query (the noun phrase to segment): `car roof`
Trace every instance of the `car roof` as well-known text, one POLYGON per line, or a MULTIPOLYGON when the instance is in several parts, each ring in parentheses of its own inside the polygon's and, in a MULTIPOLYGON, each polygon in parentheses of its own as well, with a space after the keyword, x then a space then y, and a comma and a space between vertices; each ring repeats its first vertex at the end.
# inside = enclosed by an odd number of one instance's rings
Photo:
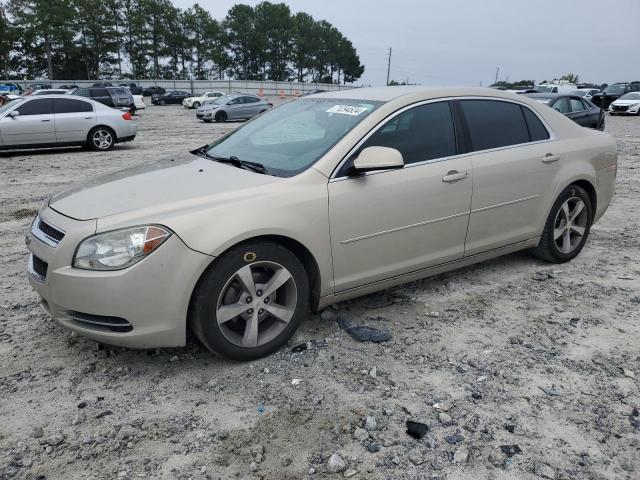
POLYGON ((387 86, 383 87, 371 87, 355 88, 336 91, 331 91, 305 96, 306 99, 317 98, 333 99, 366 100, 387 102, 404 97, 415 97, 419 96, 426 100, 431 99, 462 96, 475 96, 514 99, 514 97, 521 97, 521 95, 491 88, 471 87, 435 87, 413 86, 387 86))
POLYGON ((538 98, 553 99, 563 97, 577 97, 579 96, 571 93, 529 93, 531 94, 526 94, 528 97, 533 98, 538 98))

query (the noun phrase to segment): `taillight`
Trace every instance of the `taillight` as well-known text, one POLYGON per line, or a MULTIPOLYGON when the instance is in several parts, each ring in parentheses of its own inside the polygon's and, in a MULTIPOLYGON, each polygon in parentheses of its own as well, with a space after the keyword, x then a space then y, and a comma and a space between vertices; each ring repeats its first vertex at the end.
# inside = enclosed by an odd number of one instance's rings
POLYGON ((123 112, 122 118, 125 120, 132 120, 133 118, 130 112, 125 112, 124 114, 123 112))

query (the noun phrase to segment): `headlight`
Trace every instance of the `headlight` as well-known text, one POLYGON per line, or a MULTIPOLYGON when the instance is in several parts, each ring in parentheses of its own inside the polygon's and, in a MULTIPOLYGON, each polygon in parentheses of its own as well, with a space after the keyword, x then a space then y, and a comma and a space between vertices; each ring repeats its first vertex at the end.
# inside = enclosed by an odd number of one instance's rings
POLYGON ((95 235, 87 238, 81 242, 76 250, 73 261, 73 267, 90 270, 117 270, 126 268, 138 262, 158 248, 171 235, 171 231, 160 226, 150 225, 121 229, 95 235))
POLYGON ((628 108, 635 108, 639 106, 640 106, 640 103, 635 103, 630 105, 629 104, 628 108))

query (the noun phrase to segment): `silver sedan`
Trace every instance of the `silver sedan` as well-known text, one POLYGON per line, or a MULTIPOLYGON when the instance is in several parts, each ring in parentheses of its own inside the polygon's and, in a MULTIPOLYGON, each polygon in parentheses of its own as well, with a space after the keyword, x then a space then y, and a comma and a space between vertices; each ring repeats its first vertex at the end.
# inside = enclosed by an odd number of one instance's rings
POLYGON ((205 122, 210 122, 214 120, 217 122, 224 122, 230 120, 247 120, 270 109, 273 105, 259 97, 247 94, 234 94, 223 96, 212 102, 208 102, 197 109, 195 116, 205 122))
POLYGON ((32 97, 22 97, 11 101, 0 107, 0 150, 23 149, 68 146, 87 146, 95 150, 103 151, 111 149, 115 144, 133 140, 137 132, 137 126, 128 112, 119 111, 87 98, 71 97, 67 95, 44 95, 32 97))

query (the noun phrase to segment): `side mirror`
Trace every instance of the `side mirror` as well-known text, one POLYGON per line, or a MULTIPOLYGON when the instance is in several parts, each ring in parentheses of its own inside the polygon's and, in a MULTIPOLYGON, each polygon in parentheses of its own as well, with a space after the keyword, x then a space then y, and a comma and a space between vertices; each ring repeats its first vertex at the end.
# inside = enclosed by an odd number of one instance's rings
POLYGON ((373 146, 363 149, 353 163, 353 170, 356 172, 403 168, 404 162, 401 152, 393 148, 378 146, 373 146))
POLYGON ((14 118, 20 115, 20 112, 16 110, 12 110, 8 115, 9 117, 14 118))

